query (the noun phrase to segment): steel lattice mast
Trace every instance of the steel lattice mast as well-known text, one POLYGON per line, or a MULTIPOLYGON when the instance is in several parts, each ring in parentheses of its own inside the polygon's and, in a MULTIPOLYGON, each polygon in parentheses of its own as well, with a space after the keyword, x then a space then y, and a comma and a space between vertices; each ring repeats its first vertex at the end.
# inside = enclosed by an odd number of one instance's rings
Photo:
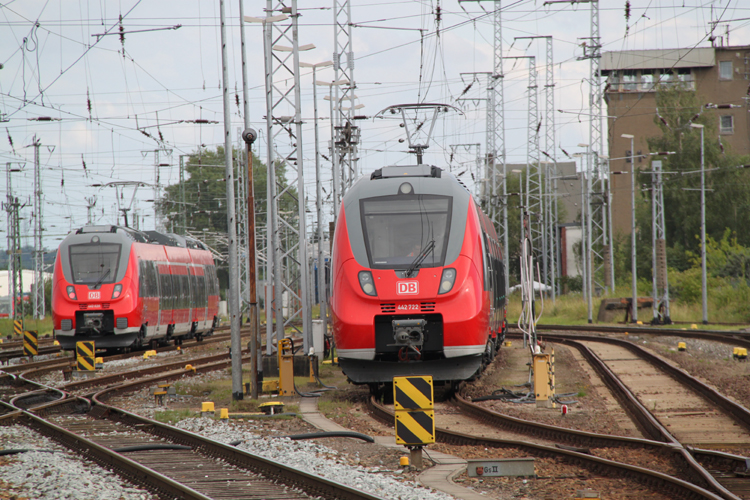
POLYGON ((652 162, 652 257, 653 315, 652 323, 663 324, 671 324, 668 274, 666 252, 666 237, 665 214, 663 196, 662 161, 656 160, 652 162))
POLYGON ((545 39, 546 69, 544 91, 545 98, 544 117, 544 148, 542 152, 550 161, 544 162, 543 177, 543 195, 542 193, 544 242, 543 255, 543 277, 545 284, 551 287, 553 301, 557 292, 557 271, 559 267, 557 260, 557 210, 556 187, 557 166, 555 148, 554 64, 553 53, 553 36, 537 36, 517 37, 513 40, 526 39, 545 39))
MULTIPOLYGON (((267 1, 266 14, 290 13, 291 22, 284 15, 263 19, 265 58, 268 152, 267 156, 268 176, 268 247, 273 254, 268 259, 267 277, 273 277, 274 286, 267 288, 266 298, 267 322, 267 354, 271 354, 273 339, 271 310, 276 318, 275 335, 278 340, 284 338, 286 326, 290 326, 299 331, 301 323, 305 352, 309 349, 311 326, 308 280, 308 266, 302 137, 301 104, 299 69, 298 14, 296 0, 267 1), (285 172, 288 183, 284 185, 279 178, 279 172, 285 172), (281 115, 289 110, 293 110, 293 115, 281 115), (282 233, 287 237, 282 245, 281 237, 282 233), (291 189, 296 185, 297 193, 291 189), (284 294, 288 301, 284 305, 284 294), (285 213, 280 212, 282 205, 285 213)), ((301 50, 309 50, 315 46, 305 45, 301 50)))
MULTIPOLYGON (((606 290, 611 286, 614 292, 613 250, 611 243, 611 205, 609 201, 609 165, 604 155, 604 143, 602 105, 603 90, 601 86, 601 71, 600 67, 601 51, 599 8, 599 0, 547 0, 544 5, 559 3, 590 3, 590 36, 584 38, 584 54, 578 60, 589 60, 590 66, 589 82, 590 86, 590 116, 589 139, 590 152, 587 169, 591 176, 591 211, 590 215, 591 232, 588 237, 590 243, 588 249, 590 274, 588 273, 587 299, 590 304, 593 289, 606 290)), ((593 321, 589 310, 589 322, 593 321)))
MULTIPOLYGON (((507 205, 507 183, 504 111, 504 84, 502 26, 502 0, 492 0, 494 5, 493 16, 493 70, 488 83, 486 154, 489 188, 491 192, 491 202, 488 207, 488 214, 492 221, 503 244, 503 262, 506 270, 505 277, 505 291, 509 288, 508 228, 507 205)), ((458 0, 463 1, 487 1, 485 0, 458 0)))
POLYGON ((41 169, 39 151, 41 144, 35 136, 33 141, 34 153, 34 263, 34 278, 33 297, 34 319, 44 319, 45 315, 44 265, 43 232, 43 209, 42 202, 41 169))
MULTIPOLYGON (((357 158, 357 147, 359 140, 359 128, 354 123, 355 99, 354 60, 352 40, 351 4, 349 0, 334 0, 333 4, 334 42, 333 65, 334 71, 334 81, 341 84, 341 95, 339 85, 335 85, 333 109, 334 113, 332 117, 334 128, 333 149, 332 154, 334 167, 340 175, 341 188, 339 193, 342 198, 347 188, 351 186, 358 175, 357 158)), ((335 205, 341 200, 334 200, 335 205)))

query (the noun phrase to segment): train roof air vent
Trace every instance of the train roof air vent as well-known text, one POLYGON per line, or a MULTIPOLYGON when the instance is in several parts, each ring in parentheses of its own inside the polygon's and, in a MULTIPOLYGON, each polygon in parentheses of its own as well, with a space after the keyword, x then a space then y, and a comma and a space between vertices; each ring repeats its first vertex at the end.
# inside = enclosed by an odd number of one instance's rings
POLYGON ((441 178, 442 169, 435 166, 423 165, 399 166, 388 166, 375 170, 371 175, 371 180, 390 178, 409 177, 424 177, 441 178))

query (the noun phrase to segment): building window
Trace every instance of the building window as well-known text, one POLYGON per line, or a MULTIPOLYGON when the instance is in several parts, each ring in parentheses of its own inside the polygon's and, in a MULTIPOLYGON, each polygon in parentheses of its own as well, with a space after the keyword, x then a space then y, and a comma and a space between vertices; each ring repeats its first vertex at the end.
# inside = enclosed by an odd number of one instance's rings
POLYGON ((642 90, 648 91, 653 89, 654 83, 654 75, 653 70, 647 70, 645 69, 641 71, 641 76, 640 81, 642 90))
POLYGON ((671 69, 661 69, 659 76, 659 83, 664 87, 670 86, 674 80, 674 76, 671 69))
POLYGON ((682 84, 684 88, 692 88, 693 80, 691 70, 690 68, 678 68, 677 73, 677 80, 682 84))
POLYGON ((733 134, 734 131, 733 126, 733 115, 721 115, 720 118, 720 134, 733 134))
POLYGON ((636 74, 636 70, 624 70, 622 76, 623 90, 628 91, 637 91, 636 74))
POLYGON ((719 80, 732 80, 732 72, 733 70, 732 65, 732 61, 719 61, 719 80))

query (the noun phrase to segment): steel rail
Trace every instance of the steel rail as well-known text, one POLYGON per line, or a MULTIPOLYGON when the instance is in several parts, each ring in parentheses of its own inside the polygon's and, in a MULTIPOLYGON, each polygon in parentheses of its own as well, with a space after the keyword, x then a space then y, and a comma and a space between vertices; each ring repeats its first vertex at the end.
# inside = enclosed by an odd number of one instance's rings
MULTIPOLYGON (((659 472, 578 452, 528 442, 493 438, 478 438, 474 436, 436 427, 436 440, 448 444, 520 449, 535 456, 561 458, 570 463, 584 467, 596 473, 633 479, 660 492, 670 494, 678 498, 689 499, 704 499, 719 500, 724 498, 695 484, 659 472)), ((394 413, 377 402, 372 396, 369 401, 369 407, 374 417, 386 424, 393 426, 395 419, 394 413)))
POLYGON ((581 342, 599 342, 624 347, 662 369, 678 381, 692 388, 731 415, 741 426, 750 427, 750 411, 727 398, 683 371, 671 365, 661 358, 630 342, 614 338, 569 335, 547 335, 546 339, 575 347, 583 355, 642 431, 653 439, 676 445, 684 461, 696 474, 702 484, 729 500, 739 500, 739 497, 720 484, 713 475, 702 466, 691 452, 686 448, 660 423, 602 360, 581 342))

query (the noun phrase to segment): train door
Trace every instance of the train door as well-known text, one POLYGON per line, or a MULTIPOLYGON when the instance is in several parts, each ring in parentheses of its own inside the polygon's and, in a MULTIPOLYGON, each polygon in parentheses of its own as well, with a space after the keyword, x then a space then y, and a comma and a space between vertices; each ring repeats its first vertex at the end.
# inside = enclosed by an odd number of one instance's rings
POLYGON ((195 322, 197 315, 197 311, 195 308, 195 298, 197 286, 195 280, 195 269, 192 265, 188 265, 187 268, 188 274, 187 278, 188 286, 188 302, 189 318, 188 322, 191 324, 195 322))

